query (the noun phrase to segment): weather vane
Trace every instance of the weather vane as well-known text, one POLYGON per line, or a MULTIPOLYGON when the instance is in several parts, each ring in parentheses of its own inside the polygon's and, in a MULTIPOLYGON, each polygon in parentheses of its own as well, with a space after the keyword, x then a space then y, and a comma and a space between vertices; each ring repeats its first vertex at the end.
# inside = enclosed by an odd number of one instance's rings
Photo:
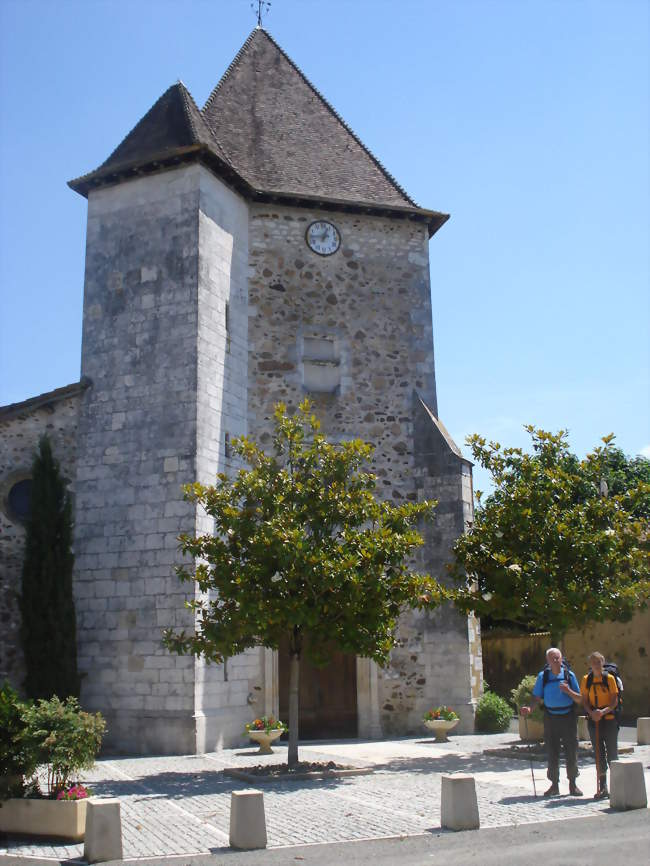
POLYGON ((251 8, 257 17, 257 26, 262 28, 262 19, 264 14, 268 12, 271 6, 270 0, 254 0, 251 3, 251 8))

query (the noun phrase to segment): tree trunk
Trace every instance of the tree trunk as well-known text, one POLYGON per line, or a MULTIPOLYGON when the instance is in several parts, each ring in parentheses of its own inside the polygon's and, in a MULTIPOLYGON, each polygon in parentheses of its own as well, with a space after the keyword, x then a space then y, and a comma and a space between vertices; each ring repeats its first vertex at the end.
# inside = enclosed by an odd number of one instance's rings
POLYGON ((289 699, 289 718, 288 767, 296 766, 298 762, 299 720, 299 688, 300 666, 300 654, 291 651, 290 658, 289 699))

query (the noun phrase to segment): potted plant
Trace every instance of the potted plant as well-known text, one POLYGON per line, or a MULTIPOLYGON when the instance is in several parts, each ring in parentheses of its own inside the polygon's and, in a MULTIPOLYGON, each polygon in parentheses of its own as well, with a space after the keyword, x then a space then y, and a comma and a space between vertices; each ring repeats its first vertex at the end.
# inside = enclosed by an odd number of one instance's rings
POLYGON ((523 717, 520 711, 522 706, 529 706, 532 698, 532 691, 536 681, 536 675, 526 675, 521 681, 516 688, 512 689, 511 694, 512 701, 516 707, 518 713, 519 723, 519 735, 522 740, 535 741, 541 741, 544 734, 543 715, 543 711, 538 705, 529 716, 523 717))
POLYGON ((24 774, 25 785, 22 797, 4 800, 0 809, 0 831, 43 835, 81 842, 84 838, 86 803, 90 791, 74 781, 78 772, 91 767, 99 750, 106 723, 99 713, 95 715, 82 711, 76 698, 70 697, 61 702, 56 696, 49 700, 40 700, 34 705, 23 704, 21 711, 24 727, 17 739, 17 747, 25 750, 31 764, 24 766, 33 773, 33 766, 46 767, 46 792, 41 792, 37 776, 29 780, 30 772, 24 774))
POLYGON ((434 732, 436 742, 446 742, 448 733, 452 729, 459 723, 459 717, 454 710, 446 706, 440 706, 427 711, 423 717, 423 720, 426 727, 434 732))
POLYGON ((272 754, 271 743, 278 738, 289 728, 281 721, 276 719, 272 716, 265 715, 245 725, 246 734, 251 739, 259 744, 259 754, 272 754))

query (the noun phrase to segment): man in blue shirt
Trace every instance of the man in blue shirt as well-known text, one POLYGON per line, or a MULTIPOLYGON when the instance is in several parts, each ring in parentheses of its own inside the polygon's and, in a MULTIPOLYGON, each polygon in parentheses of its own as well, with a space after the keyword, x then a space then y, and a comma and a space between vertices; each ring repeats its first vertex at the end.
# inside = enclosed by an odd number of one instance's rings
POLYGON ((567 776, 569 780, 569 794, 582 797, 582 791, 576 786, 576 779, 579 773, 577 759, 578 744, 577 731, 577 720, 572 705, 582 701, 578 681, 572 671, 562 666, 562 653, 557 647, 550 647, 546 653, 548 668, 540 672, 537 677, 530 706, 521 708, 521 714, 527 716, 540 701, 544 703, 544 739, 547 751, 547 776, 551 782, 551 787, 543 795, 547 797, 559 795, 559 761, 561 745, 565 748, 567 776))

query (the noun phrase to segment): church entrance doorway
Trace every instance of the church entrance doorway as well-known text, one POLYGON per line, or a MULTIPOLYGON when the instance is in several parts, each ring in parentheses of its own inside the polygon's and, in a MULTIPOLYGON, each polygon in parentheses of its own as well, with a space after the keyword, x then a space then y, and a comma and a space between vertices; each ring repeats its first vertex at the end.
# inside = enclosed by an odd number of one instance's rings
MULTIPOLYGON (((325 668, 318 668, 309 659, 303 649, 300 666, 300 702, 299 739, 353 738, 357 736, 357 676, 355 655, 336 652, 331 662, 325 668)), ((287 724, 289 715, 289 658, 288 640, 280 646, 278 663, 279 675, 279 717, 287 724)))

